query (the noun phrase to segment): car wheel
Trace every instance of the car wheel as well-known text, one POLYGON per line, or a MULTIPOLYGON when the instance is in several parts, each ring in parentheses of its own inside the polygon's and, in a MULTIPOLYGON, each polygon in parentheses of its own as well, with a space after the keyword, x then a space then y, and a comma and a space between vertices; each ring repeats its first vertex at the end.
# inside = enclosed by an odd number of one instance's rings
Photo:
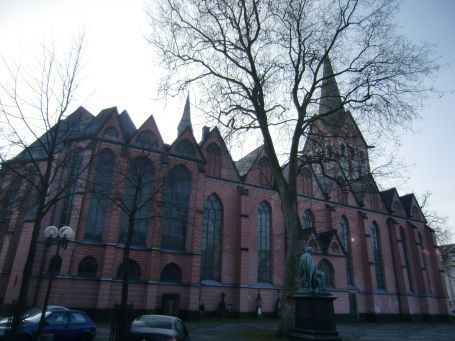
POLYGON ((84 333, 84 335, 83 333, 79 339, 79 341, 88 341, 92 340, 92 335, 91 335, 88 333, 84 333))

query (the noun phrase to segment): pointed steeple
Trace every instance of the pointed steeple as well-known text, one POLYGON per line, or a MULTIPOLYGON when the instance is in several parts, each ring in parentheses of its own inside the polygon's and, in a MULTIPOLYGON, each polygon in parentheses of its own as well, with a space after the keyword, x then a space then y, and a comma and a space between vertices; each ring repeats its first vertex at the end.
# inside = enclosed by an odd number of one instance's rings
POLYGON ((341 126, 345 117, 345 112, 343 106, 343 104, 330 60, 328 55, 324 61, 323 74, 323 78, 328 78, 323 81, 321 88, 321 95, 319 109, 319 114, 324 114, 333 111, 332 113, 322 118, 327 127, 332 134, 337 133, 341 126))
POLYGON ((188 126, 192 131, 191 117, 190 110, 190 106, 189 93, 188 93, 182 117, 178 126, 178 135, 180 135, 188 126))
POLYGON ((320 102, 319 113, 322 114, 342 106, 342 102, 337 83, 335 79, 333 69, 329 57, 327 56, 324 62, 323 73, 323 78, 328 78, 323 81, 321 89, 321 97, 320 102))

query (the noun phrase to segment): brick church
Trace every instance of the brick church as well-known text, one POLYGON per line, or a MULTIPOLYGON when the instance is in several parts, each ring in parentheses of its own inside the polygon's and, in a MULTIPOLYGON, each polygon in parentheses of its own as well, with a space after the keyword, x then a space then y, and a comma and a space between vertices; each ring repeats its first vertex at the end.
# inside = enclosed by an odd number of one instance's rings
MULTIPOLYGON (((49 303, 99 312, 107 311, 120 301, 121 278, 126 265, 129 272, 129 301, 137 310, 162 312, 170 314, 193 314, 203 309, 207 314, 225 309, 235 315, 253 315, 259 305, 264 314, 279 314, 285 252, 285 234, 279 196, 273 188, 273 180, 264 150, 261 146, 237 161, 233 160, 218 129, 203 128, 201 142, 195 139, 191 123, 190 104, 187 99, 177 131, 179 136, 171 143, 165 144, 152 115, 137 130, 126 111, 119 113, 115 107, 103 110, 96 117, 81 107, 66 119, 67 125, 79 128, 57 153, 72 153, 71 171, 62 171, 61 178, 70 176, 74 170, 81 170, 86 178, 98 180, 107 193, 118 188, 120 173, 124 174, 139 161, 144 163, 149 186, 143 193, 155 193, 153 199, 141 208, 137 214, 150 217, 135 224, 129 264, 122 264, 127 221, 123 211, 108 198, 95 195, 92 191, 67 188, 70 194, 51 208, 41 227, 70 225, 75 231, 75 239, 56 255, 56 244, 47 242, 42 232, 39 238, 28 298, 31 305, 43 304, 52 266, 56 271, 49 303)), ((448 312, 446 289, 443 282, 440 258, 433 230, 428 227, 414 194, 400 195, 394 187, 380 192, 369 170, 368 146, 351 114, 342 109, 313 124, 313 132, 323 132, 327 142, 308 140, 303 150, 307 158, 322 153, 339 162, 327 161, 327 165, 302 165, 298 178, 299 207, 303 229, 310 229, 308 244, 314 249, 314 261, 325 274, 329 292, 338 298, 334 301, 335 314, 345 320, 405 319, 414 320, 446 316, 448 312), (346 181, 343 188, 337 180, 333 177, 346 181), (339 137, 350 135, 349 141, 339 137)), ((33 221, 33 194, 27 183, 4 169, 0 176, 2 196, 0 208, 0 301, 5 306, 11 305, 18 296, 26 254, 30 244, 33 221)), ((333 77, 323 86, 320 110, 325 110, 340 99, 337 85, 333 77)), ((61 180, 56 179, 52 186, 56 191, 61 180)), ((324 72, 332 72, 328 62, 324 72)))

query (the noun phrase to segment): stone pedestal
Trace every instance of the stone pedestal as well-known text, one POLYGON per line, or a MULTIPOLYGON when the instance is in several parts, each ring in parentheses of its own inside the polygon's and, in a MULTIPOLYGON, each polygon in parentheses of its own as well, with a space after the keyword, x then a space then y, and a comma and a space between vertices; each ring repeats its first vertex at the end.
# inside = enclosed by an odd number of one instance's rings
POLYGON ((307 293, 303 292, 299 292, 292 297, 295 299, 295 327, 291 334, 293 340, 326 340, 341 341, 341 338, 337 331, 336 327, 333 304, 335 297, 327 293, 322 293, 320 294, 312 292, 307 293))

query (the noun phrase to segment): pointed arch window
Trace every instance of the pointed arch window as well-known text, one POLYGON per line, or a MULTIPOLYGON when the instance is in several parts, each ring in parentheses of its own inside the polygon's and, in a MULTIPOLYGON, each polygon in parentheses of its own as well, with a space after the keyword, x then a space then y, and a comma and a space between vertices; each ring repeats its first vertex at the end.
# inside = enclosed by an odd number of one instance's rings
POLYGON ((201 278, 202 279, 220 280, 221 266, 221 237, 223 214, 222 204, 216 195, 212 194, 207 199, 204 206, 204 216, 202 232, 201 278))
POLYGON ((258 266, 257 271, 257 282, 271 282, 271 209, 268 203, 263 202, 258 206, 257 227, 257 262, 258 266))
POLYGON ((153 163, 148 159, 144 157, 137 157, 131 161, 130 167, 126 179, 126 189, 123 197, 124 209, 121 214, 119 241, 121 243, 125 243, 127 235, 130 214, 133 219, 133 233, 131 241, 131 245, 144 247, 146 244, 147 234, 150 221, 150 205, 153 198, 153 188, 154 170, 153 163))
POLYGON ((403 228, 400 226, 399 228, 403 254, 405 263, 405 268, 406 266, 408 280, 409 288, 411 292, 414 292, 414 287, 412 277, 411 267, 410 264, 408 250, 408 245, 407 241, 406 234, 403 228))
POLYGON ((70 219, 73 206, 74 197, 76 192, 77 186, 77 181, 78 181, 82 165, 83 157, 83 153, 84 153, 82 148, 77 148, 72 151, 70 158, 69 171, 67 182, 64 184, 66 188, 65 196, 61 210, 60 219, 60 225, 66 225, 70 224, 70 219))
POLYGON ((303 167, 300 172, 301 176, 302 174, 303 186, 303 193, 307 195, 312 195, 312 176, 311 171, 309 167, 303 167))
POLYGON ((332 265, 327 259, 324 259, 319 262, 318 266, 319 270, 323 272, 325 276, 325 283, 327 287, 331 288, 335 288, 335 284, 334 280, 335 276, 334 273, 334 269, 332 265))
POLYGON ((186 139, 185 139, 178 142, 175 147, 175 153, 180 155, 189 157, 194 158, 196 154, 196 152, 194 146, 191 142, 186 139))
MULTIPOLYGON (((128 281, 139 281, 141 276, 141 271, 139 266, 135 261, 130 259, 127 264, 128 268, 128 281)), ((125 268, 125 263, 123 263, 118 267, 117 274, 117 279, 122 279, 124 274, 125 268)))
POLYGON ((340 220, 339 224, 340 228, 340 238, 344 249, 346 253, 345 264, 346 262, 346 270, 347 282, 349 285, 353 285, 352 263, 351 252, 351 244, 350 229, 348 221, 344 215, 340 220))
POLYGON ((51 259, 48 269, 48 274, 54 275, 59 274, 61 270, 62 258, 58 255, 54 255, 51 259))
POLYGON ((119 134, 117 129, 113 127, 110 127, 106 129, 104 133, 104 138, 107 140, 114 141, 118 141, 119 139, 119 134))
POLYGON ((174 263, 170 263, 165 266, 162 271, 160 276, 160 280, 161 282, 172 283, 182 283, 182 274, 180 268, 174 263))
POLYGON ((305 229, 314 228, 314 216, 311 210, 310 209, 306 209, 304 212, 303 220, 304 222, 304 227, 305 229))
POLYGON ((421 260, 421 264, 423 272, 423 274, 426 280, 428 289, 431 294, 432 292, 431 282, 430 279, 429 274, 427 270, 427 263, 424 245, 421 233, 417 232, 419 251, 419 252, 421 260))
POLYGON ((0 203, 0 225, 6 230, 9 224, 15 208, 16 207, 19 190, 22 184, 22 177, 16 176, 14 179, 3 191, 2 199, 0 203))
POLYGON ((162 241, 161 243, 163 248, 179 250, 185 250, 186 236, 186 231, 188 219, 188 215, 191 187, 191 174, 189 170, 182 166, 176 166, 170 171, 167 179, 165 199, 164 218, 162 237, 162 241))
POLYGON ((208 175, 218 177, 222 176, 221 175, 221 151, 220 147, 216 144, 215 143, 211 143, 207 148, 207 155, 208 171, 208 175))
POLYGON ((371 236, 373 251, 374 260, 376 277, 377 288, 380 290, 386 290, 383 262, 381 243, 380 235, 378 226, 374 221, 371 226, 371 236))
POLYGON ((148 130, 144 130, 139 133, 136 139, 136 144, 141 147, 147 149, 157 149, 158 147, 158 140, 156 137, 152 132, 148 130))
POLYGON ((77 275, 80 277, 89 278, 96 278, 97 274, 97 264, 96 259, 90 256, 87 256, 79 263, 77 275))
POLYGON ((103 233, 108 205, 107 195, 110 190, 112 181, 115 158, 114 154, 112 151, 105 149, 100 154, 97 165, 93 187, 94 193, 91 199, 90 204, 85 234, 85 240, 97 242, 101 242, 103 233))

